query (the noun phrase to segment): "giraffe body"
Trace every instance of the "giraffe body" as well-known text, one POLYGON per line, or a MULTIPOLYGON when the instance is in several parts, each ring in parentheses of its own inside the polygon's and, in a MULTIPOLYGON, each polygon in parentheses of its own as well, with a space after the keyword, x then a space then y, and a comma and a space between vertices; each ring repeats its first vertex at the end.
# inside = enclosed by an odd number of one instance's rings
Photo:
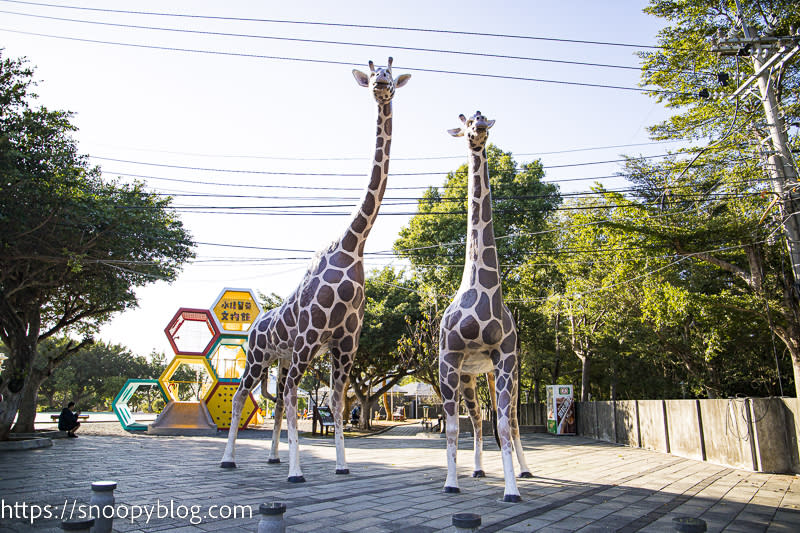
POLYGON ((493 229, 487 157, 485 147, 489 128, 494 124, 477 111, 469 120, 460 115, 465 127, 448 131, 455 136, 466 136, 469 144, 468 223, 465 265, 461 284, 453 300, 443 314, 440 329, 440 384, 446 418, 448 472, 444 488, 445 492, 459 492, 456 466, 459 394, 463 394, 474 428, 474 477, 483 477, 482 456, 482 428, 480 408, 476 393, 476 375, 487 373, 494 377, 498 427, 505 480, 505 501, 520 501, 513 467, 512 450, 516 452, 521 471, 520 477, 531 477, 523 454, 516 417, 516 400, 518 388, 517 334, 512 314, 503 302, 498 259, 493 229))
POLYGON ((233 398, 231 428, 221 464, 223 468, 235 467, 235 442, 244 401, 249 391, 262 381, 271 365, 277 361, 279 368, 273 437, 268 462, 279 463, 278 449, 282 412, 286 411, 289 452, 289 482, 305 482, 300 466, 297 430, 297 387, 312 359, 322 350, 330 351, 333 388, 330 407, 334 418, 337 475, 349 473, 345 459, 343 432, 343 399, 362 327, 364 308, 364 279, 363 252, 366 239, 376 218, 386 187, 392 131, 392 100, 395 88, 403 86, 411 76, 404 74, 393 80, 390 57, 388 67, 376 69, 370 60, 370 76, 354 69, 353 74, 360 86, 369 87, 378 105, 377 138, 370 180, 363 198, 342 236, 315 255, 300 284, 280 306, 263 314, 254 326, 248 338, 247 358, 240 385, 233 398))

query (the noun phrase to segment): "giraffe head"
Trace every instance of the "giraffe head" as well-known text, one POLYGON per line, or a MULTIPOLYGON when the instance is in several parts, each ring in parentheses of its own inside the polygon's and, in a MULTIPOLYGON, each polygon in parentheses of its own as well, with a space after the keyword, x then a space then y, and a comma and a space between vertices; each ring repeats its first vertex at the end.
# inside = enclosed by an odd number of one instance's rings
POLYGON ((474 115, 468 119, 462 114, 458 116, 464 125, 463 127, 447 130, 453 137, 458 137, 466 135, 472 148, 482 148, 485 144, 488 137, 488 129, 494 125, 495 121, 487 119, 480 111, 476 111, 474 115))
POLYGON ((407 83, 411 76, 410 74, 404 74, 400 76, 395 80, 392 76, 391 67, 393 58, 389 56, 387 68, 376 68, 373 62, 369 60, 370 76, 354 68, 352 72, 358 84, 363 87, 369 87, 372 91, 376 101, 380 104, 384 104, 390 102, 394 95, 395 89, 403 86, 407 83))

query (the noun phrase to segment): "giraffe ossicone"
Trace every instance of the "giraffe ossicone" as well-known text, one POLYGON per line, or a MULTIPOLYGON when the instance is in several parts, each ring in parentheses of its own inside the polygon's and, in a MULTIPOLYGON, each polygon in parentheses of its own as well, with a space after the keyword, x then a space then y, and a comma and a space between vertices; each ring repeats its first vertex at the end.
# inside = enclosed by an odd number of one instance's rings
POLYGON ((279 368, 272 443, 267 463, 279 463, 278 448, 283 413, 285 408, 289 449, 289 472, 287 480, 291 482, 305 482, 299 461, 299 447, 297 431, 297 388, 302 377, 313 358, 325 347, 330 352, 333 388, 330 405, 334 420, 334 437, 336 449, 336 474, 349 474, 345 457, 343 426, 343 399, 362 329, 365 299, 363 253, 365 242, 376 219, 385 192, 388 173, 392 131, 392 100, 396 88, 406 84, 411 75, 405 74, 393 79, 390 57, 386 68, 377 67, 370 61, 370 75, 353 69, 353 74, 358 84, 369 88, 378 105, 375 153, 366 190, 349 223, 341 236, 315 255, 300 284, 280 306, 263 314, 254 325, 248 338, 247 357, 240 385, 232 400, 232 420, 227 442, 220 467, 235 468, 235 445, 242 408, 248 393, 267 376, 269 368, 276 360, 279 368))
POLYGON ((441 319, 439 360, 440 384, 446 421, 448 471, 443 492, 459 493, 456 463, 459 424, 458 419, 459 395, 463 395, 474 429, 474 477, 485 477, 482 462, 482 423, 479 403, 476 394, 476 376, 486 373, 490 379, 490 393, 497 412, 498 428, 505 482, 504 502, 521 502, 514 474, 512 452, 516 452, 521 472, 519 477, 531 477, 523 452, 516 415, 516 401, 518 390, 517 332, 511 312, 503 302, 498 257, 494 235, 486 144, 489 129, 495 124, 479 111, 469 118, 459 115, 463 127, 447 130, 454 137, 466 136, 469 153, 468 209, 465 265, 460 286, 441 319))

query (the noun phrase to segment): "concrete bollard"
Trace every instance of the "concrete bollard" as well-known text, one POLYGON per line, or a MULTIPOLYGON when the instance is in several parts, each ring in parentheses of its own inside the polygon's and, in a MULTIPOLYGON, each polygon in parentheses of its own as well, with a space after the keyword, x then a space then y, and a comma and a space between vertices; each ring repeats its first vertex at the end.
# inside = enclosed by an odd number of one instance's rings
POLYGON ((286 525, 283 516, 287 508, 285 503, 277 502, 272 502, 259 505, 259 513, 262 515, 258 525, 257 533, 285 533, 286 525))
POLYGON ((691 517, 677 517, 673 519, 673 526, 675 531, 682 533, 703 533, 707 531, 707 526, 704 520, 691 517))
POLYGON ((82 532, 89 533, 91 529, 95 522, 94 519, 74 519, 62 521, 61 525, 61 529, 65 531, 82 532))
POLYGON ((117 487, 117 483, 113 481, 100 481, 92 483, 91 487, 92 491, 90 502, 91 517, 95 519, 95 524, 93 529, 93 533, 111 533, 115 514, 115 500, 113 492, 117 487))
POLYGON ((481 524, 481 519, 480 515, 472 513, 458 513, 452 515, 452 524, 458 533, 476 532, 481 524))

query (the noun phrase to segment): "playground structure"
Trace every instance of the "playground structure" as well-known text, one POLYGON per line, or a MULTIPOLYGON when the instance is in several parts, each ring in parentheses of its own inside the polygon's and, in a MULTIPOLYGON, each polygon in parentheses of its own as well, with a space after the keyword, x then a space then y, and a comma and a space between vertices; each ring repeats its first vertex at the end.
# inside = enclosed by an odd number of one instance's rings
MULTIPOLYGON (((112 402, 112 408, 125 431, 145 431, 152 434, 185 435, 209 434, 230 427, 232 398, 238 387, 246 356, 244 347, 251 327, 261 312, 261 308, 251 290, 224 288, 209 309, 179 308, 164 330, 175 355, 158 379, 129 379, 112 402), (148 425, 137 421, 128 404, 136 392, 143 387, 157 387, 166 405, 153 423, 148 425), (195 380, 175 380, 174 375, 184 366, 195 367, 195 380), (195 399, 190 401, 180 399, 186 396, 187 385, 195 399)), ((250 393, 245 401, 239 425, 241 430, 253 422, 259 423, 263 421, 254 397, 250 393)))

